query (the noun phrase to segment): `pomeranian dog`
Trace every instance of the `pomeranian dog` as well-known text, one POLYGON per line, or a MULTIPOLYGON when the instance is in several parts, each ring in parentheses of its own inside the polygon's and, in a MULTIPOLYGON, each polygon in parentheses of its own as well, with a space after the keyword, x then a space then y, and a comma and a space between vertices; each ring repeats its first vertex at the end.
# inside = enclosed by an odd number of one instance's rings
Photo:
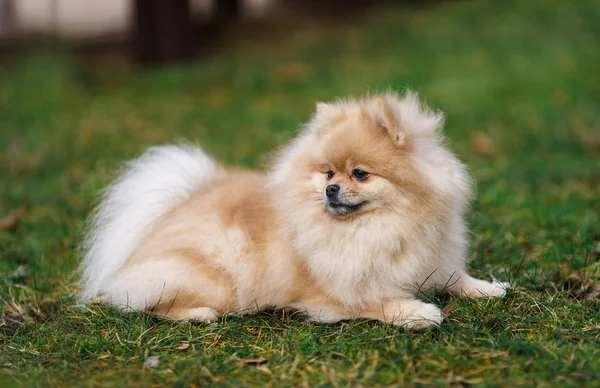
POLYGON ((82 270, 82 285, 86 299, 97 297, 119 308, 150 312, 178 320, 213 321, 228 313, 254 313, 264 308, 291 308, 305 313, 311 321, 331 323, 354 318, 374 319, 409 328, 421 328, 442 323, 441 309, 416 297, 423 292, 446 291, 460 297, 503 297, 509 284, 475 279, 466 273, 467 229, 464 218, 472 191, 467 169, 444 145, 441 132, 444 117, 421 104, 414 93, 401 96, 390 93, 361 99, 317 104, 315 115, 291 144, 282 150, 266 174, 221 166, 195 146, 155 146, 128 165, 122 175, 108 188, 90 224, 82 270))

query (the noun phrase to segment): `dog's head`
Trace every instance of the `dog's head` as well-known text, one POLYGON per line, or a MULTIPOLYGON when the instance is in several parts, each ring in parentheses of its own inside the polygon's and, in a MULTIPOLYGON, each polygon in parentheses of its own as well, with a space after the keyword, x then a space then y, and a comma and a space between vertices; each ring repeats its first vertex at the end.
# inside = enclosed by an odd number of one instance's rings
POLYGON ((285 205, 288 209, 297 208, 308 213, 319 212, 335 220, 350 220, 369 215, 396 213, 411 217, 410 211, 415 214, 432 211, 436 202, 450 201, 466 203, 469 191, 469 181, 463 166, 443 145, 440 131, 443 117, 423 107, 412 93, 400 98, 392 93, 359 100, 350 100, 331 103, 318 103, 315 115, 302 134, 282 155, 272 175, 272 180, 284 184, 278 186, 288 198, 285 205))

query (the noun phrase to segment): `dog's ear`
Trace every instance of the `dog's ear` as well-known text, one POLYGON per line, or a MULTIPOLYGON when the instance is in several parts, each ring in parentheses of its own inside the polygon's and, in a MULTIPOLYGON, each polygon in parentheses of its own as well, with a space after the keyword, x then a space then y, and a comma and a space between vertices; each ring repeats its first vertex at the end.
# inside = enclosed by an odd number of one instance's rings
POLYGON ((392 139, 396 142, 398 146, 404 146, 406 143, 406 135, 402 129, 400 123, 400 116, 399 112, 393 110, 389 101, 382 97, 378 97, 375 101, 375 110, 376 118, 380 127, 386 131, 392 139))
POLYGON ((329 122, 334 121, 341 115, 342 111, 339 107, 333 104, 322 102, 317 102, 316 106, 316 110, 315 117, 317 121, 322 122, 329 122))
POLYGON ((337 113, 337 109, 331 104, 330 104, 323 102, 317 102, 316 105, 316 116, 318 117, 322 117, 334 115, 337 113))
POLYGON ((317 102, 316 107, 316 111, 314 115, 313 122, 316 130, 321 133, 331 126, 338 122, 344 118, 344 111, 338 105, 321 102, 317 102))

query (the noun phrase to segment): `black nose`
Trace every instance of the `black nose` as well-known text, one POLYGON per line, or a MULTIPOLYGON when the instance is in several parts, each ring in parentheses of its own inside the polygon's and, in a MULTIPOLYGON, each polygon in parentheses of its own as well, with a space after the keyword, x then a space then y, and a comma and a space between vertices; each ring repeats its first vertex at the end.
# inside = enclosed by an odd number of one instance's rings
POLYGON ((337 184, 331 184, 326 187, 326 194, 328 198, 335 196, 340 190, 340 186, 337 184))

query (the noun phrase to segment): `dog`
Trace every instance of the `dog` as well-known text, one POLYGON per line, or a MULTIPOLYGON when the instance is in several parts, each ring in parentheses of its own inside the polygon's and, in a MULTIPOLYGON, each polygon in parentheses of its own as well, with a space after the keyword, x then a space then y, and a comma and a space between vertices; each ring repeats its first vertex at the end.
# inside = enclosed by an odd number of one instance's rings
POLYGON ((329 323, 358 318, 375 319, 403 327, 417 329, 440 324, 444 318, 441 309, 418 298, 421 293, 448 292, 459 297, 499 297, 505 295, 509 284, 479 280, 467 274, 467 227, 464 217, 474 190, 466 168, 445 145, 442 137, 443 115, 424 106, 413 92, 402 95, 391 93, 317 104, 315 113, 296 138, 280 152, 266 172, 224 167, 194 145, 156 146, 128 164, 121 176, 109 186, 89 224, 82 267, 82 286, 85 300, 98 297, 104 302, 120 308, 151 312, 177 320, 214 321, 228 313, 253 314, 265 308, 291 308, 305 313, 310 321, 329 323))

